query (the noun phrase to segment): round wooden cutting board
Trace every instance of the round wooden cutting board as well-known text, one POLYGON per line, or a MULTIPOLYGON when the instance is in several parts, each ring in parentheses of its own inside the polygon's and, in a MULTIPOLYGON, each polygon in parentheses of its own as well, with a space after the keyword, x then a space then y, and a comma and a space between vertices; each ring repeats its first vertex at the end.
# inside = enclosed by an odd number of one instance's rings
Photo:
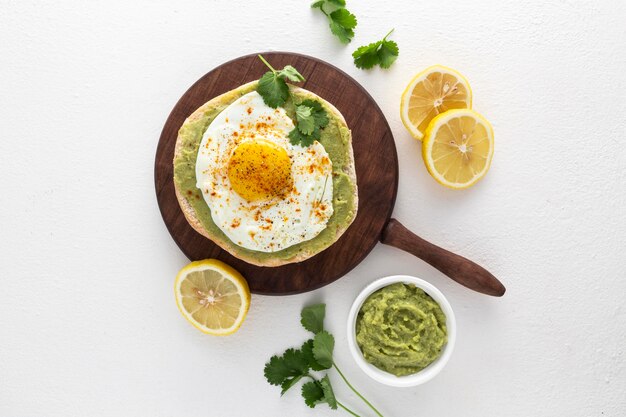
POLYGON ((237 58, 210 71, 189 88, 174 107, 165 124, 157 148, 155 164, 155 184, 158 203, 167 228, 177 244, 190 260, 217 258, 236 268, 247 279, 252 292, 271 295, 292 294, 313 290, 330 283, 341 277, 357 265, 371 250, 381 237, 381 232, 389 220, 395 201, 398 183, 398 161, 392 132, 381 110, 366 90, 347 74, 332 65, 312 57, 291 53, 268 52, 262 54, 276 69, 291 64, 307 79, 298 85, 317 94, 336 106, 343 115, 352 132, 359 198, 358 214, 354 222, 336 243, 321 253, 303 262, 276 267, 258 267, 237 259, 194 230, 186 221, 175 195, 173 180, 173 157, 178 131, 186 118, 200 106, 214 97, 260 77, 268 70, 255 54, 237 58))

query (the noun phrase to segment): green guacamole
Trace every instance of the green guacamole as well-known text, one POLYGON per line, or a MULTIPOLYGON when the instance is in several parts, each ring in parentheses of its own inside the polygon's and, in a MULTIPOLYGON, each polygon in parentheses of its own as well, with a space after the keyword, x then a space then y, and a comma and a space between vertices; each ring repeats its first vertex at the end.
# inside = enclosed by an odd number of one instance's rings
POLYGON ((366 361, 383 370, 397 376, 403 376, 413 374, 425 368, 439 357, 447 340, 446 317, 437 302, 421 289, 415 286, 402 283, 397 283, 385 287, 375 292, 366 299, 358 314, 356 324, 356 339, 366 361))
MULTIPOLYGON (((304 249, 318 251, 325 249, 332 244, 338 229, 346 224, 351 222, 355 215, 353 191, 355 186, 343 170, 350 161, 350 131, 332 112, 323 101, 322 104, 329 117, 329 123, 322 131, 320 141, 331 159, 333 167, 333 214, 329 220, 325 229, 312 239, 275 252, 258 252, 234 245, 238 254, 249 256, 261 261, 271 258, 284 259, 291 259, 304 249)), ((191 205, 203 227, 211 234, 225 240, 230 240, 213 221, 210 210, 196 185, 195 168, 199 145, 203 135, 213 119, 238 98, 256 89, 256 83, 252 83, 225 94, 217 105, 204 107, 201 117, 191 118, 184 123, 179 132, 179 139, 183 145, 179 155, 174 161, 174 180, 181 193, 191 205)), ((295 105, 308 98, 299 92, 292 92, 294 100, 289 99, 284 107, 290 118, 295 119, 295 105)))

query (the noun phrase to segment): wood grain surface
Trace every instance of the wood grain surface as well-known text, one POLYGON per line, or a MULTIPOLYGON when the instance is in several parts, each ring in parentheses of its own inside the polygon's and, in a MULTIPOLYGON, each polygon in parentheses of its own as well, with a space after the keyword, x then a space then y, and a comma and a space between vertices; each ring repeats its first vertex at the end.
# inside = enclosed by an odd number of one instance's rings
POLYGON ((319 95, 337 107, 344 116, 352 132, 359 197, 358 215, 346 232, 334 245, 304 262, 271 268, 251 265, 234 257, 195 231, 186 221, 175 195, 173 181, 173 154, 178 131, 186 117, 211 98, 259 78, 267 69, 254 54, 232 60, 210 71, 189 88, 174 107, 165 124, 158 144, 155 161, 155 184, 158 204, 168 230, 179 247, 190 260, 217 258, 233 266, 246 278, 253 293, 272 295, 291 294, 313 290, 330 283, 341 277, 357 265, 371 250, 378 241, 393 209, 398 185, 398 161, 392 132, 380 108, 362 86, 338 68, 315 58, 294 53, 266 52, 264 56, 276 69, 288 64, 295 66, 307 80, 300 86, 319 95))

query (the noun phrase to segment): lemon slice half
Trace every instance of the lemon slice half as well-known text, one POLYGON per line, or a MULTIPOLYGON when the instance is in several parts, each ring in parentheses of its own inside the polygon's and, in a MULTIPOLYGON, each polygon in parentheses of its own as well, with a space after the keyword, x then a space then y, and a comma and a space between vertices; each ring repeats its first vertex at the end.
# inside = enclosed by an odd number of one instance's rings
POLYGON ((205 333, 213 335, 229 335, 238 330, 247 315, 250 303, 250 293, 248 285, 244 278, 233 268, 216 259, 209 259, 190 263, 178 273, 175 283, 175 297, 178 308, 184 317, 195 327, 205 333))
POLYGON ((400 110, 402 122, 414 138, 421 140, 430 122, 438 115, 450 109, 471 108, 472 102, 472 92, 468 81, 459 72, 447 67, 437 65, 428 68, 415 76, 411 81, 402 94, 400 110))
POLYGON ((434 118, 426 130, 422 146, 422 155, 428 171, 434 179, 444 186, 457 189, 468 188, 484 177, 490 166, 494 150, 494 137, 493 130, 490 124, 484 117, 472 110, 466 109, 457 109, 448 111, 434 118))

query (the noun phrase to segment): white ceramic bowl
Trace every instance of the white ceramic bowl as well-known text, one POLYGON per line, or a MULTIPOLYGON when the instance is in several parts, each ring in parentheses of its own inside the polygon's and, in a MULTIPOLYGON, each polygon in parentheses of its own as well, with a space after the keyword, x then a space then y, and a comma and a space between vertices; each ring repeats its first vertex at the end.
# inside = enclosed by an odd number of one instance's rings
POLYGON ((378 279, 364 288, 354 301, 349 314, 347 328, 347 336, 349 348, 355 360, 361 369, 369 376, 375 380, 386 385, 397 387, 409 387, 422 384, 430 380, 440 372, 449 360, 454 347, 456 336, 456 320, 450 304, 441 292, 431 284, 419 278, 403 275, 397 275, 378 279), (446 323, 448 340, 439 358, 422 370, 414 374, 399 377, 379 369, 366 361, 356 341, 356 319, 363 303, 372 293, 384 287, 399 282, 414 285, 429 294, 440 306, 446 317, 446 323))

